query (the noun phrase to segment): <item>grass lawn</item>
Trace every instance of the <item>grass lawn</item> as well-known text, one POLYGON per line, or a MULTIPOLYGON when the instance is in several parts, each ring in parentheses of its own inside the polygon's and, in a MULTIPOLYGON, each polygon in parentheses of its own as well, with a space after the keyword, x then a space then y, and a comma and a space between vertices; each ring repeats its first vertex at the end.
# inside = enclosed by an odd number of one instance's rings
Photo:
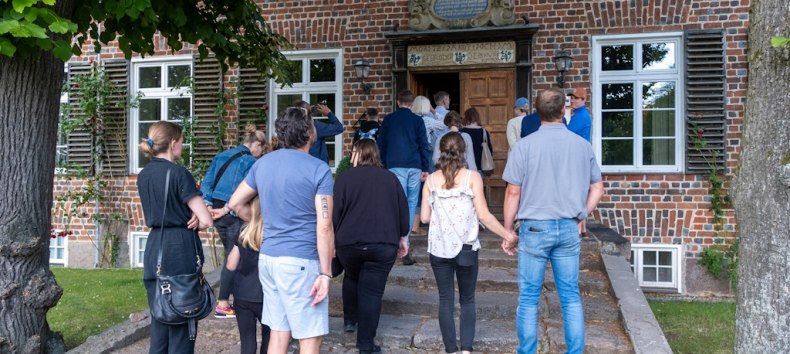
POLYGON ((62 333, 67 349, 73 348, 84 342, 89 336, 99 334, 110 327, 127 319, 130 313, 137 312, 147 308, 146 294, 142 281, 142 269, 94 269, 90 270, 80 269, 52 268, 57 282, 65 291, 56 307, 49 310, 47 317, 51 329, 62 333))
POLYGON ((735 326, 735 303, 731 302, 686 302, 648 301, 674 353, 678 354, 703 353, 717 354, 730 353, 734 352, 735 326))

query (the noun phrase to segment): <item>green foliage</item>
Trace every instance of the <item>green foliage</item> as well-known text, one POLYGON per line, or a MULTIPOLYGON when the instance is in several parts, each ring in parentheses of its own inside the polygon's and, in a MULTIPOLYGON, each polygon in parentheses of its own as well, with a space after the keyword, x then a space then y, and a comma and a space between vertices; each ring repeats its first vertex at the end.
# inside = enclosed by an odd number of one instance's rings
POLYGON ((735 289, 737 284, 738 250, 740 242, 736 239, 732 245, 728 246, 712 246, 707 248, 702 252, 701 257, 698 263, 707 269, 709 273, 713 275, 717 280, 726 275, 732 288, 735 289))
POLYGON ((335 178, 336 178, 341 174, 352 167, 350 159, 350 156, 345 156, 338 164, 335 171, 335 178))
POLYGON ((72 45, 67 39, 77 32, 78 28, 77 24, 61 16, 51 9, 55 4, 55 0, 1 0, 0 5, 0 54, 9 57, 19 56, 25 58, 35 54, 40 50, 51 51, 62 60, 68 60, 77 47, 72 45))
POLYGON ((687 302, 665 301, 649 301, 650 306, 666 337, 673 352, 677 354, 695 354, 699 353, 722 354, 733 352, 735 336, 735 312, 736 304, 732 302, 687 302))
POLYGON ((782 36, 776 36, 771 38, 771 45, 776 48, 778 48, 786 46, 790 43, 790 38, 782 36))
POLYGON ((731 205, 731 200, 727 192, 723 187, 724 181, 721 175, 720 167, 716 162, 717 152, 707 146, 707 142, 702 138, 705 131, 693 122, 689 122, 690 130, 689 138, 693 145, 695 150, 704 158, 706 163, 709 167, 708 178, 710 184, 709 191, 711 205, 710 209, 713 214, 716 230, 722 230, 725 220, 725 214, 724 209, 731 205), (712 161, 706 157, 708 152, 713 155, 712 161))
POLYGON ((142 280, 142 269, 98 269, 94 270, 76 269, 52 268, 56 281, 64 290, 63 295, 57 305, 47 312, 47 321, 52 329, 59 332, 63 335, 67 350, 73 348, 84 342, 89 336, 99 334, 114 325, 127 319, 130 313, 141 311, 147 308, 146 295, 142 280))

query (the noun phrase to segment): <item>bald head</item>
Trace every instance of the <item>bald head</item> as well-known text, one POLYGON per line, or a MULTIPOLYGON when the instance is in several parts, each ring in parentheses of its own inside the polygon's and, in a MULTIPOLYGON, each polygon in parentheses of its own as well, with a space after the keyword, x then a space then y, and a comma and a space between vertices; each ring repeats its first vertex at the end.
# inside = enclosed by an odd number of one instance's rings
POLYGON ((559 121, 563 118, 565 105, 565 95, 561 90, 554 88, 539 92, 536 104, 536 110, 541 121, 546 122, 555 122, 559 121))

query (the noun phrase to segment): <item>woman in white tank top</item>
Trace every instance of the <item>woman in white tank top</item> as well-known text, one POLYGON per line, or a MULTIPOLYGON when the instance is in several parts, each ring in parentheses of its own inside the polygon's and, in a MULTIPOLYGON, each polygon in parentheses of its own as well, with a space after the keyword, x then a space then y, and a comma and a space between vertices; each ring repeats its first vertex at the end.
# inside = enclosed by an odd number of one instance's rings
POLYGON ((439 311, 439 322, 446 353, 456 353, 459 349, 456 340, 454 317, 454 278, 458 278, 459 299, 461 310, 460 317, 460 351, 464 354, 471 352, 475 329, 475 292, 478 269, 478 251, 481 247, 478 238, 478 222, 482 223, 490 230, 509 242, 516 242, 517 237, 505 229, 502 225, 488 210, 483 191, 483 182, 479 172, 466 169, 465 144, 461 135, 456 132, 450 132, 441 138, 439 145, 440 153, 435 172, 429 176, 424 186, 421 213, 422 222, 429 223, 428 250, 431 264, 436 280, 440 298, 439 311))

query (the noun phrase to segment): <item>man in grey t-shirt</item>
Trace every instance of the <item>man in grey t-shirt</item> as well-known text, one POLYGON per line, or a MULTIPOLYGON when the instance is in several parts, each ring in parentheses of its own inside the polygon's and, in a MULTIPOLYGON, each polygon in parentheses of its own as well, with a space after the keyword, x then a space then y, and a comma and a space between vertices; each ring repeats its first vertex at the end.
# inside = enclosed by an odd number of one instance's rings
MULTIPOLYGON (((515 219, 520 219, 518 264, 520 297, 517 313, 517 329, 519 340, 518 353, 535 353, 537 348, 537 329, 538 305, 547 261, 551 260, 557 289, 562 307, 567 348, 567 353, 582 353, 584 348, 584 319, 578 284, 580 245, 577 226, 596 206, 603 194, 601 174, 590 144, 566 128, 562 121, 565 110, 565 96, 561 90, 550 89, 541 92, 538 96, 536 107, 541 120, 541 126, 538 131, 520 140, 512 149, 502 178, 508 183, 505 196, 504 215, 504 226, 512 231, 515 219)), ((516 246, 505 241, 502 245, 503 249, 513 250, 516 246)))

